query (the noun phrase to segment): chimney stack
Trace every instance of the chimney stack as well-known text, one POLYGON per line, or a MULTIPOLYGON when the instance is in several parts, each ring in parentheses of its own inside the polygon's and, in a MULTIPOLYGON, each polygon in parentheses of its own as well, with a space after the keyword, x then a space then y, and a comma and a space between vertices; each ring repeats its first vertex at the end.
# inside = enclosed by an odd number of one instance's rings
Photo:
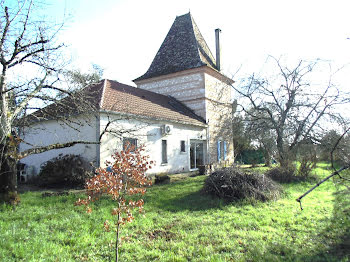
POLYGON ((221 29, 217 28, 219 29, 215 29, 215 33, 216 47, 216 65, 219 72, 221 70, 220 51, 220 35, 221 29))

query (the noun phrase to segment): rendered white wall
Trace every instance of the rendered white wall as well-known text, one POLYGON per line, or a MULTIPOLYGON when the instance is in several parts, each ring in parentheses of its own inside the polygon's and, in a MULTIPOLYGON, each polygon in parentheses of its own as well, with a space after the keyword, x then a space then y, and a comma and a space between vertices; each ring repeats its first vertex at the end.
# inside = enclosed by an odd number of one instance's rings
MULTIPOLYGON (((138 138, 138 145, 145 145, 145 154, 149 155, 151 160, 155 161, 156 165, 152 169, 148 171, 149 174, 170 173, 186 172, 190 171, 190 140, 203 141, 205 149, 204 155, 206 156, 206 128, 202 127, 172 123, 154 120, 147 120, 123 119, 115 122, 110 126, 113 131, 121 132, 124 137, 138 138), (167 140, 168 164, 162 164, 162 139, 167 140), (160 129, 163 124, 169 124, 173 126, 171 134, 162 137, 160 129), (180 140, 186 141, 186 152, 180 152, 180 140)), ((74 119, 80 124, 75 124, 73 129, 63 124, 56 121, 47 121, 39 123, 25 129, 25 136, 22 137, 25 141, 36 146, 43 146, 55 143, 62 143, 75 140, 96 141, 98 137, 109 121, 122 118, 120 116, 101 113, 98 128, 96 119, 93 117, 87 122, 83 119, 74 119)), ((40 165, 60 154, 73 154, 80 155, 97 165, 105 166, 105 160, 112 160, 111 155, 116 151, 122 150, 122 138, 119 136, 115 136, 110 133, 106 133, 102 138, 101 145, 86 144, 79 144, 72 147, 47 151, 43 153, 31 155, 21 160, 21 162, 34 167, 36 173, 40 172, 40 165)), ((22 143, 20 146, 20 151, 26 150, 32 146, 22 143)))
MULTIPOLYGON (((151 160, 155 161, 156 165, 147 172, 151 174, 160 173, 169 173, 186 172, 190 171, 190 157, 189 152, 191 139, 202 140, 204 143, 204 147, 206 147, 206 128, 159 121, 151 120, 145 120, 126 119, 116 121, 112 128, 121 133, 124 132, 123 136, 125 137, 138 138, 138 145, 145 144, 145 154, 149 155, 151 160), (167 140, 168 164, 162 164, 162 139, 167 140), (170 135, 162 136, 160 129, 163 124, 169 124, 174 126, 170 135), (186 152, 180 152, 180 141, 182 140, 186 141, 186 152)), ((118 151, 122 150, 122 138, 114 136, 111 134, 107 134, 102 137, 100 152, 101 166, 105 166, 105 160, 111 160, 111 156, 116 150, 118 151)), ((100 121, 101 124, 100 129, 102 133, 107 123, 114 117, 106 114, 101 114, 100 121)))
MULTIPOLYGON (((24 129, 24 134, 20 137, 25 141, 35 146, 45 146, 56 143, 61 143, 80 140, 84 141, 97 142, 96 136, 99 134, 96 131, 96 117, 79 117, 74 119, 74 123, 69 123, 75 128, 72 128, 62 122, 52 120, 40 122, 24 129)), ((21 160, 20 162, 34 167, 34 171, 37 175, 40 170, 40 165, 53 158, 58 156, 60 154, 71 154, 80 155, 87 159, 88 161, 96 163, 97 157, 97 145, 93 144, 78 144, 71 147, 52 150, 37 154, 31 155, 21 160)), ((20 151, 23 151, 32 147, 31 146, 22 142, 20 145, 20 151)))

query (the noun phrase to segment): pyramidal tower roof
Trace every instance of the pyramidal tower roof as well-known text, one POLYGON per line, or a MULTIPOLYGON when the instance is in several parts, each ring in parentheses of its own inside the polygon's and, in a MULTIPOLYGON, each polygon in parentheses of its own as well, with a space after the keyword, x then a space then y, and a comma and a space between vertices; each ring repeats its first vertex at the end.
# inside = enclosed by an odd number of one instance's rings
POLYGON ((167 35, 156 55, 152 63, 146 73, 140 77, 134 80, 135 81, 151 78, 172 73, 203 66, 208 66, 217 70, 216 62, 209 48, 199 30, 191 14, 188 13, 184 15, 176 17, 176 18, 167 35))

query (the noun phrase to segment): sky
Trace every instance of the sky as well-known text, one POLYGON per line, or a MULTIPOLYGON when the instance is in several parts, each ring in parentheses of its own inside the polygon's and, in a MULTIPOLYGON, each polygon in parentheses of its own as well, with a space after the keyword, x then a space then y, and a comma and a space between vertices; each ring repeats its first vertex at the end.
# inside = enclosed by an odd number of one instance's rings
POLYGON ((93 63, 101 66, 104 70, 104 78, 112 79, 127 84, 134 85, 132 80, 142 75, 146 72, 176 17, 190 12, 215 57, 215 37, 214 30, 219 27, 222 31, 221 36, 221 57, 223 71, 227 76, 242 77, 261 70, 269 54, 277 58, 282 57, 288 65, 293 66, 300 59, 306 60, 321 59, 331 64, 334 71, 341 66, 346 66, 339 75, 340 81, 343 86, 348 86, 350 71, 346 64, 350 64, 350 1, 336 0, 329 1, 299 0, 235 0, 229 1, 219 0, 211 1, 181 0, 175 1, 157 0, 45 0, 46 6, 44 15, 51 19, 65 20, 65 25, 58 39, 68 46, 67 53, 72 60, 72 66, 87 71, 93 63))

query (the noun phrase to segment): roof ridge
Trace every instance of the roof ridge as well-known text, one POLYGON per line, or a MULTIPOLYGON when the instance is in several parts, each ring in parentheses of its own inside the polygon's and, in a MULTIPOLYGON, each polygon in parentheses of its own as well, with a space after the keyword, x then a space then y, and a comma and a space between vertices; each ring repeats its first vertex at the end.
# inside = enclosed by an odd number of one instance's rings
POLYGON ((104 81, 102 89, 101 99, 100 100, 99 107, 102 108, 103 106, 105 92, 106 86, 108 79, 104 79, 103 81, 104 81))
POLYGON ((203 55, 210 64, 211 65, 207 65, 210 66, 217 70, 216 60, 213 55, 205 39, 201 33, 198 26, 197 25, 192 16, 191 17, 192 21, 192 25, 194 29, 193 31, 195 36, 198 47, 198 56, 199 54, 199 57, 202 52, 201 47, 203 50, 203 55), (201 45, 202 43, 203 47, 201 45), (207 55, 208 57, 205 56, 207 55))
POLYGON ((189 13, 187 14, 189 15, 191 22, 191 26, 192 28, 191 33, 193 33, 194 37, 196 41, 195 41, 197 48, 197 50, 196 55, 197 55, 199 60, 201 61, 199 48, 200 48, 198 40, 196 36, 195 29, 195 27, 197 27, 196 23, 195 23, 193 18, 191 14, 189 13))

